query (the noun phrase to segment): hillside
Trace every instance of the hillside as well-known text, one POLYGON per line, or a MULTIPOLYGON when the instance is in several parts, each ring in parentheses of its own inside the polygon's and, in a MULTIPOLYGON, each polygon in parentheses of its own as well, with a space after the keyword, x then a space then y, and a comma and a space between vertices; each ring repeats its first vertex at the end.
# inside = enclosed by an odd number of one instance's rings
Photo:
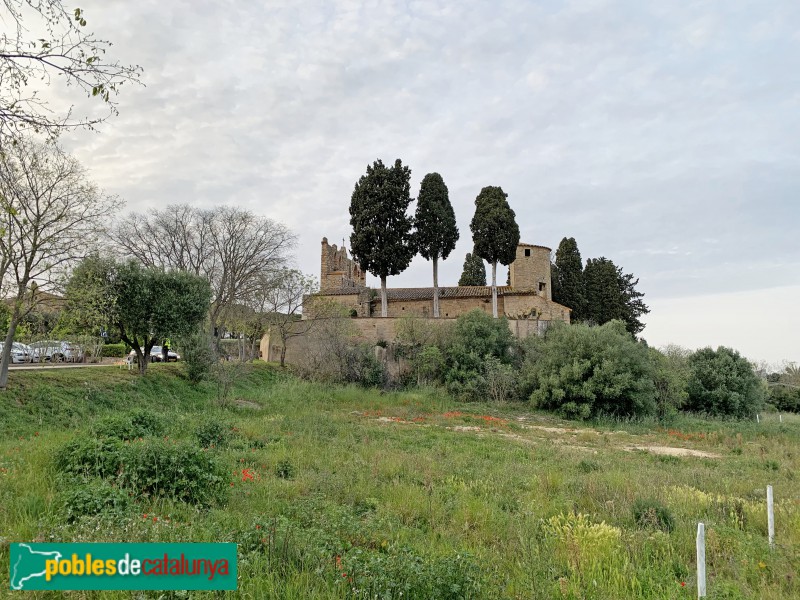
MULTIPOLYGON (((214 384, 191 385, 182 375, 182 364, 155 365, 145 378, 116 368, 11 373, 10 391, 0 401, 0 589, 8 589, 9 541, 232 541, 239 546, 239 597, 256 598, 443 598, 646 598, 656 600, 694 597, 694 550, 697 521, 707 523, 709 598, 780 599, 800 597, 800 486, 798 482, 800 418, 766 414, 761 423, 681 419, 664 428, 653 422, 565 422, 521 405, 460 404, 437 391, 389 392, 308 383, 261 364, 239 379, 226 406, 219 405, 214 384), (146 448, 166 454, 180 450, 200 487, 158 477, 149 484, 97 466, 104 460, 139 460, 146 448), (766 484, 774 485, 776 504, 776 549, 768 549, 764 498, 766 484)), ((84 592, 80 598, 131 597, 122 593, 84 592)))

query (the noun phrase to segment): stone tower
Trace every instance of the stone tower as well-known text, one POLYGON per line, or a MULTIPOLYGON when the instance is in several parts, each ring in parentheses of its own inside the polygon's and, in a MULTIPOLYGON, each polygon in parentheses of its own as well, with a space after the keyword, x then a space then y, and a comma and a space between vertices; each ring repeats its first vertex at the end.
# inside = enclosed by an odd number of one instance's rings
POLYGON ((517 245, 515 261, 509 266, 511 287, 515 290, 534 291, 548 300, 552 300, 551 283, 551 263, 550 259, 551 249, 543 246, 521 243, 517 245))
POLYGON ((345 288, 362 288, 366 286, 366 279, 365 274, 356 262, 349 258, 345 246, 339 248, 335 245, 329 245, 327 238, 323 237, 321 244, 321 258, 320 287, 322 291, 345 288))

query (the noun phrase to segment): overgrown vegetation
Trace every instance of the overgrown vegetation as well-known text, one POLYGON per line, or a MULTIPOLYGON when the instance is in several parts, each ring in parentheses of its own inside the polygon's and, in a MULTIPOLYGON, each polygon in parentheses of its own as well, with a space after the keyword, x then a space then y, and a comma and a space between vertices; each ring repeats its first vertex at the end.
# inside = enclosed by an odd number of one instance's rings
MULTIPOLYGON (((795 498, 800 422, 794 415, 762 415, 762 422, 701 419, 678 414, 667 429, 653 422, 598 418, 592 428, 575 421, 562 422, 523 403, 458 402, 437 388, 389 391, 300 380, 276 368, 257 364, 233 386, 227 406, 219 405, 214 382, 189 383, 181 363, 153 364, 145 378, 117 368, 45 372, 11 372, 12 401, 0 404, 0 516, 6 540, 166 542, 230 541, 239 543, 239 596, 263 598, 415 597, 420 598, 632 598, 676 600, 694 595, 694 536, 698 519, 706 522, 710 597, 779 600, 798 596, 797 557, 800 553, 800 511, 795 498), (127 441, 113 435, 148 412, 164 429, 127 441), (775 486, 777 547, 766 544, 765 485, 775 486), (661 456, 625 448, 671 446, 706 452, 715 458, 661 456), (224 431, 226 444, 207 443, 224 431)), ((0 545, 0 585, 8 585, 8 545, 0 545)), ((86 592, 86 598, 126 598, 123 592, 86 592)), ((508 366, 516 365, 513 353, 497 360, 508 366)))

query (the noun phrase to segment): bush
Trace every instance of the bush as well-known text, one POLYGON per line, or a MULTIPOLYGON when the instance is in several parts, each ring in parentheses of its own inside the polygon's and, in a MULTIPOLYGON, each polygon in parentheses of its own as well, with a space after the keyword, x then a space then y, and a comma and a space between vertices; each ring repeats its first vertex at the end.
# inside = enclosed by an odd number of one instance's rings
POLYGON ((103 478, 116 476, 123 461, 122 455, 123 443, 118 439, 110 437, 108 438, 85 438, 75 439, 68 443, 56 452, 55 461, 56 468, 59 472, 72 475, 90 477, 94 476, 103 478))
POLYGON ((794 388, 783 385, 780 382, 770 385, 769 394, 769 401, 778 411, 793 412, 800 412, 800 388, 794 388))
POLYGON ((198 383, 207 377, 217 360, 212 338, 203 331, 199 331, 194 334, 185 338, 180 341, 180 345, 182 352, 182 357, 186 365, 186 373, 189 380, 194 383, 198 383))
POLYGON ((229 438, 229 427, 217 421, 207 421, 197 426, 195 431, 195 435, 201 447, 205 448, 209 448, 213 446, 217 447, 221 447, 225 445, 229 438))
POLYGON ((720 416, 751 417, 762 408, 765 397, 764 387, 749 362, 736 351, 725 347, 719 347, 716 351, 709 348, 700 349, 689 357, 690 374, 687 389, 688 393, 687 410, 720 416))
POLYGON ((117 482, 121 486, 145 496, 164 496, 198 505, 206 505, 223 499, 226 488, 225 470, 214 457, 192 445, 182 443, 178 444, 157 438, 149 438, 138 442, 124 443, 114 438, 76 439, 64 446, 56 455, 56 469, 62 473, 89 477, 94 476, 117 482))
POLYGON ((659 529, 666 532, 671 532, 674 526, 674 521, 673 517, 667 508, 658 501, 637 499, 634 503, 632 508, 634 519, 638 527, 642 529, 659 529))
POLYGON ((501 368, 512 361, 509 351, 513 340, 506 318, 495 319, 489 314, 477 309, 457 318, 453 330, 448 337, 444 351, 446 364, 444 378, 448 392, 463 399, 484 400, 490 393, 489 382, 495 383, 508 380, 506 376, 510 369, 501 368))
POLYGON ((475 561, 466 553, 442 557, 424 557, 406 548, 388 554, 366 549, 356 548, 342 557, 341 569, 345 576, 336 573, 337 583, 354 590, 356 598, 434 598, 441 600, 471 598, 479 597, 481 589, 481 573, 475 561))
POLYGON ((118 479, 122 485, 131 489, 142 495, 174 498, 194 505, 206 505, 223 500, 227 487, 226 471, 214 456, 192 445, 184 443, 175 443, 156 438, 152 438, 143 442, 132 443, 123 448, 122 456, 124 465, 119 474, 118 479))
POLYGON ((127 353, 127 348, 126 344, 122 343, 117 343, 115 344, 105 344, 101 346, 100 353, 101 357, 107 358, 105 357, 121 358, 125 357, 127 353))
POLYGON ((619 416, 646 415, 656 412, 655 390, 652 378, 652 369, 646 346, 634 340, 621 321, 612 321, 601 326, 591 326, 583 324, 551 326, 542 337, 533 336, 526 339, 524 345, 526 355, 522 373, 527 388, 531 390, 530 401, 537 406, 557 411, 568 418, 586 418, 603 414, 619 416))
POLYGON ((668 346, 662 350, 650 349, 649 354, 652 367, 657 415, 662 419, 669 419, 675 416, 688 397, 687 388, 690 370, 688 361, 689 351, 676 346, 668 346))
POLYGON ((94 432, 97 436, 118 438, 124 440, 131 440, 148 436, 157 436, 162 435, 165 429, 163 421, 158 417, 149 412, 143 410, 127 415, 116 415, 99 420, 93 427, 94 432))
POLYGON ((82 517, 102 514, 121 515, 129 509, 131 502, 129 495, 123 490, 101 479, 93 478, 73 488, 69 489, 61 495, 62 508, 65 520, 71 523, 82 517))
POLYGON ((293 479, 295 473, 295 469, 292 463, 288 459, 284 459, 277 463, 275 468, 275 472, 276 476, 282 479, 293 479))

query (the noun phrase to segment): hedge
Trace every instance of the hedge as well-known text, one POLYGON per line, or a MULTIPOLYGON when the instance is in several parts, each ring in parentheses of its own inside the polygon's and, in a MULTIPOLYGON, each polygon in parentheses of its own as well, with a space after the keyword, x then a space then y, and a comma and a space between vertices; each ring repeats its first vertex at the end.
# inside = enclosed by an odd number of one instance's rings
POLYGON ((127 353, 127 348, 125 343, 118 343, 116 344, 103 344, 101 351, 101 356, 104 357, 123 358, 127 353))

